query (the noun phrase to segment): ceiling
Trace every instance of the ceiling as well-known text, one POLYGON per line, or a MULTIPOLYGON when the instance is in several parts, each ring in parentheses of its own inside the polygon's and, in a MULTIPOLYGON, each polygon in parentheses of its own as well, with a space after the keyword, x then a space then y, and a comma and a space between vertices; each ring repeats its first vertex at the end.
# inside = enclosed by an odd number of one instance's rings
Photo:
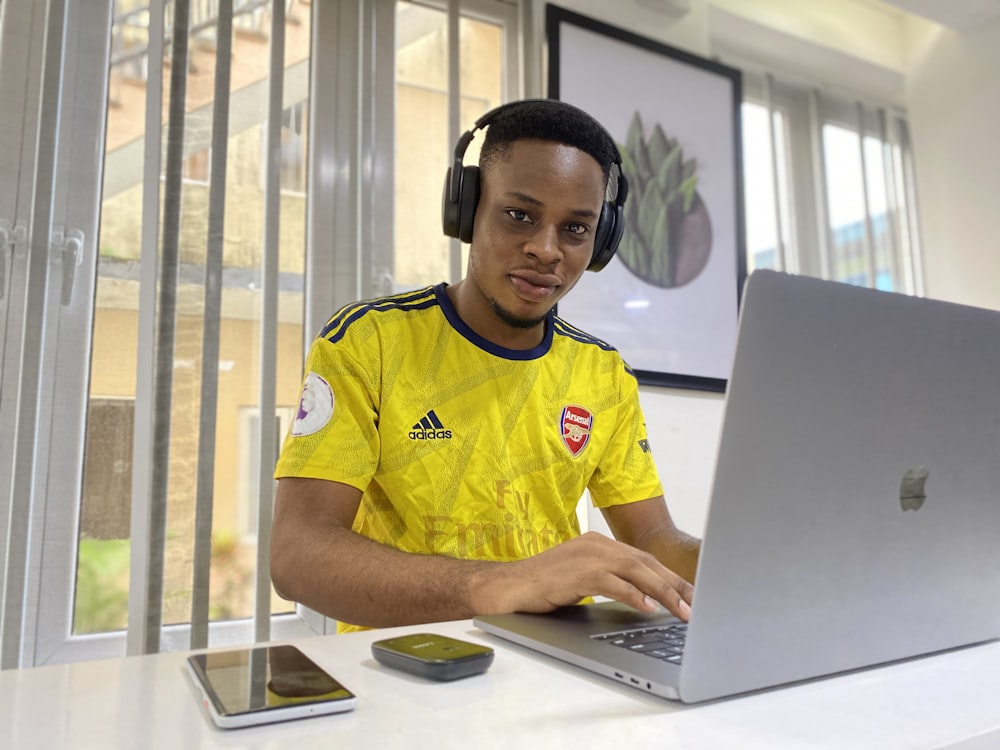
POLYGON ((1000 17, 1000 0, 881 0, 877 4, 894 8, 910 14, 923 17, 959 32, 971 31, 988 22, 1000 17))

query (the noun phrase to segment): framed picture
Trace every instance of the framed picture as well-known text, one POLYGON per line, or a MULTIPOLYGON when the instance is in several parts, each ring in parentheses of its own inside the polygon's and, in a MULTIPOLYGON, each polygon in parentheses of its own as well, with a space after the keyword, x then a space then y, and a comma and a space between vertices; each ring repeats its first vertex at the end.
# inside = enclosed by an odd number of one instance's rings
POLYGON ((577 287, 559 303, 559 314, 569 322, 617 348, 643 384, 724 392, 735 345, 739 299, 746 272, 742 188, 740 112, 742 91, 739 71, 550 4, 545 7, 548 48, 548 95, 584 109, 602 123, 618 144, 628 185, 623 238, 615 257, 601 272, 584 274, 577 287))

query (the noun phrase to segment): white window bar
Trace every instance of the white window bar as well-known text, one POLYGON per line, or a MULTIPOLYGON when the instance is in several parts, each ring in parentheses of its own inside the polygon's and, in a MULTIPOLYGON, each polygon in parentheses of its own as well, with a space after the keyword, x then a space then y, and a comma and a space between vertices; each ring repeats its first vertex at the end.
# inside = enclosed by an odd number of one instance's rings
POLYGON ((254 616, 254 638, 259 642, 270 640, 271 591, 269 558, 274 496, 273 469, 278 447, 278 425, 276 415, 276 382, 278 295, 280 236, 280 194, 282 105, 284 88, 285 20, 285 0, 273 0, 271 17, 269 99, 266 129, 267 146, 265 169, 264 237, 262 260, 262 306, 260 336, 259 408, 260 416, 259 442, 256 449, 258 477, 257 520, 257 551, 254 616))
POLYGON ((216 49, 207 237, 204 282, 204 299, 201 383, 194 538, 190 648, 202 648, 208 645, 209 583, 214 492, 219 359, 223 273, 223 254, 228 144, 233 18, 233 0, 217 0, 216 49))
MULTIPOLYGON (((448 0, 447 7, 448 85, 448 144, 455 144, 463 131, 460 120, 461 89, 459 0, 448 0)), ((460 280, 462 273, 462 252, 461 241, 455 237, 449 240, 449 282, 453 284, 460 280)), ((446 163, 451 163, 453 156, 449 153, 446 163)))
POLYGON ((778 135, 775 130, 774 123, 775 110, 773 100, 773 76, 769 73, 764 76, 765 96, 765 104, 767 115, 768 136, 770 145, 770 163, 772 182, 772 197, 774 212, 777 271, 785 271, 789 267, 786 244, 784 238, 779 181, 778 154, 778 135))
POLYGON ((508 99, 527 97, 538 98, 542 96, 542 78, 540 58, 534 51, 542 46, 536 43, 537 35, 534 12, 534 3, 523 0, 518 3, 518 14, 516 18, 516 27, 520 29, 520 33, 514 33, 509 27, 506 33, 509 39, 507 57, 505 68, 505 89, 508 99), (514 70, 514 76, 507 76, 506 64, 517 61, 523 61, 523 76, 519 68, 514 70))
MULTIPOLYGON (((153 426, 155 422, 155 373, 156 299, 154 293, 139 294, 137 336, 135 421, 133 443, 132 505, 130 527, 130 576, 128 609, 127 654, 136 655, 148 652, 149 608, 152 574, 151 538, 154 514, 152 504, 153 470, 153 426)), ((140 290, 156 290, 158 283, 158 260, 162 126, 163 70, 165 27, 165 0, 150 0, 149 12, 144 140, 142 217, 139 286, 140 290)), ((162 566, 156 571, 162 576, 162 566)))
POLYGON ((895 148, 889 131, 887 111, 883 106, 876 109, 878 132, 881 143, 882 169, 886 190, 886 231, 888 239, 888 250, 886 257, 895 291, 912 290, 912 284, 899 270, 901 265, 905 263, 906 253, 899 226, 899 218, 902 213, 903 203, 897 189, 894 155, 895 148))
POLYGON ((859 101, 856 102, 857 128, 861 175, 861 187, 864 210, 864 227, 863 248, 867 285, 873 289, 876 285, 876 278, 875 245, 871 211, 871 199, 865 149, 866 126, 864 105, 859 101))
POLYGON ((361 35, 361 3, 329 0, 313 4, 312 47, 314 53, 310 78, 310 111, 312 124, 308 148, 307 254, 305 280, 305 312, 302 342, 306 350, 337 302, 344 303, 361 298, 357 256, 361 251, 357 230, 359 209, 353 183, 357 172, 357 112, 361 96, 357 72, 361 35))
POLYGON ((26 292, 19 361, 11 363, 21 374, 16 392, 16 433, 13 456, 11 494, 8 522, 3 618, 3 641, 0 647, 0 669, 22 667, 30 537, 37 531, 31 525, 33 507, 44 491, 35 474, 38 448, 41 382, 46 310, 49 286, 50 240, 55 189, 55 180, 65 45, 65 0, 52 0, 47 9, 40 94, 35 166, 29 224, 26 292))
POLYGON ((365 224, 365 241, 370 255, 368 297, 395 292, 395 241, 394 210, 396 116, 395 112, 396 68, 396 3, 375 2, 371 10, 373 30, 370 36, 373 46, 366 56, 375 67, 370 74, 373 85, 370 91, 372 106, 365 109, 366 136, 370 145, 366 150, 366 165, 364 175, 367 220, 365 224))
MULTIPOLYGON (((4 161, 10 160, 11 168, 3 173, 0 185, 0 216, 7 242, 0 250, 9 266, 4 280, 6 292, 0 298, 0 482, 0 626, 0 654, 18 647, 21 632, 5 625, 9 610, 22 606, 13 587, 8 594, 8 580, 25 575, 23 566, 9 556, 19 530, 13 525, 15 458, 17 447, 18 392, 20 388, 24 309, 28 301, 27 284, 28 231, 34 157, 41 75, 45 9, 43 3, 23 4, 5 6, 0 20, 0 71, 19 70, 23 75, 0 75, 0 98, 6 105, 0 109, 0 144, 4 161)), ((0 655, 0 668, 7 666, 0 655)))
POLYGON ((908 199, 907 208, 907 232, 909 241, 907 249, 907 256, 913 264, 913 293, 922 297, 925 293, 924 267, 917 210, 919 197, 916 188, 912 144, 910 140, 908 125, 904 119, 896 118, 896 129, 900 146, 902 179, 903 188, 908 199))
POLYGON ((826 172, 822 133, 822 122, 819 112, 819 91, 812 87, 808 94, 809 129, 812 153, 817 227, 816 239, 822 279, 832 278, 832 264, 830 254, 830 241, 831 231, 829 223, 829 212, 827 196, 826 172))
POLYGON ((171 42, 171 74, 167 134, 157 319, 153 436, 153 453, 151 499, 151 522, 149 532, 149 568, 145 654, 160 651, 168 492, 174 356, 175 346, 183 181, 182 177, 189 46, 189 0, 175 0, 173 7, 173 36, 171 42))

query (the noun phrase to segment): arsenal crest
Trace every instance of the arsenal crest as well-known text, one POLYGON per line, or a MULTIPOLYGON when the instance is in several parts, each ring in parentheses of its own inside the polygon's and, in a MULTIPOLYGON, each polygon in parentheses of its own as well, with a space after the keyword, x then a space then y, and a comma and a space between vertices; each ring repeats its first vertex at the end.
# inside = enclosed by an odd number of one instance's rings
POLYGON ((568 405, 563 408, 560 420, 561 436, 564 443, 572 456, 577 457, 583 450, 589 441, 593 420, 593 415, 589 410, 577 405, 568 405))

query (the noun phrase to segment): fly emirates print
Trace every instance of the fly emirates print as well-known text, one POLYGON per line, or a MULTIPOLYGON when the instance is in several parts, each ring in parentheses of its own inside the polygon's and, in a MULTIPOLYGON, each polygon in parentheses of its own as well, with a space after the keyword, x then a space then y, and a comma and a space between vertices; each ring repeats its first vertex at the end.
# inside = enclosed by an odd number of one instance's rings
MULTIPOLYGON (((425 548, 457 556, 483 559, 514 560, 537 554, 578 533, 568 518, 555 521, 554 515, 531 513, 533 497, 528 490, 519 488, 510 480, 500 479, 495 482, 493 507, 477 510, 471 517, 463 517, 461 512, 446 514, 423 514, 425 548)), ((593 423, 593 413, 582 406, 569 403, 562 410, 559 422, 560 434, 565 447, 573 457, 579 456, 589 442, 593 423)), ((436 440, 452 438, 452 431, 445 428, 432 409, 413 428, 408 437, 415 440, 436 440)))

